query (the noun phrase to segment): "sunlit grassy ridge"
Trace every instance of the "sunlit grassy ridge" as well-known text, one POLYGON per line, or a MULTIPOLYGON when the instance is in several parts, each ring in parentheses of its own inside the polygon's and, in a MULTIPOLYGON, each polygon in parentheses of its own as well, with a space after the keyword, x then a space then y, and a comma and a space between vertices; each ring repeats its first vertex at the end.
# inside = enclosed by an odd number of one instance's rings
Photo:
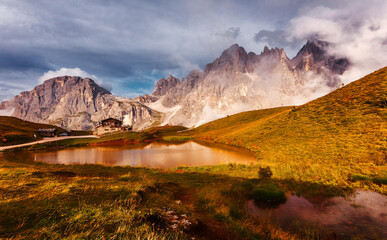
POLYGON ((257 153, 258 158, 287 161, 289 158, 303 160, 314 160, 329 161, 336 160, 339 164, 341 158, 357 162, 373 162, 378 165, 386 162, 387 132, 387 67, 376 72, 318 99, 299 107, 270 109, 247 112, 217 120, 199 127, 191 132, 196 136, 227 144, 244 146, 257 153))
POLYGON ((56 126, 45 124, 34 123, 22 120, 14 117, 0 116, 0 146, 10 145, 24 143, 34 141, 42 138, 39 137, 35 138, 34 135, 39 128, 55 128, 59 131, 64 131, 63 129, 56 126))
POLYGON ((268 109, 241 113, 214 121, 184 133, 204 140, 248 148, 255 153, 260 163, 271 166, 275 177, 302 179, 328 181, 345 183, 349 174, 353 173, 373 176, 386 176, 387 148, 387 67, 356 81, 325 96, 298 107, 268 109))

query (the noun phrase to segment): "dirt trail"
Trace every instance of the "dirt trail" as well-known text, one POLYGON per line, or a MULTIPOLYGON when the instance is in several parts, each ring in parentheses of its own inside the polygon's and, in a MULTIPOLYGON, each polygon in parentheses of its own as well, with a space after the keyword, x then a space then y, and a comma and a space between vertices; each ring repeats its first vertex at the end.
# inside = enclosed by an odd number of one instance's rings
POLYGON ((22 144, 6 146, 0 147, 0 151, 2 151, 8 149, 19 147, 21 147, 38 144, 42 143, 55 141, 67 139, 87 138, 99 138, 99 136, 93 135, 87 135, 83 136, 65 136, 61 137, 45 138, 42 140, 26 143, 22 144))

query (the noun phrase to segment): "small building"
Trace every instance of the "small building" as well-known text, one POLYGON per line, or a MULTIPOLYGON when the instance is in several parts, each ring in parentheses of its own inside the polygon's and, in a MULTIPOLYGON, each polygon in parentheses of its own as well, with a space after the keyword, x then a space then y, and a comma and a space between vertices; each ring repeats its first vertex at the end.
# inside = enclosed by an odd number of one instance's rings
POLYGON ((104 134, 109 133, 120 131, 127 131, 132 130, 132 127, 130 126, 123 126, 122 120, 121 122, 120 120, 113 118, 107 118, 109 119, 102 120, 100 124, 100 125, 97 126, 95 131, 94 132, 95 135, 100 135, 104 134))
POLYGON ((59 133, 59 136, 69 136, 69 133, 67 132, 63 132, 59 133))
POLYGON ((53 137, 57 135, 57 130, 54 128, 49 128, 45 129, 39 129, 37 130, 37 134, 38 134, 43 137, 53 137))
POLYGON ((101 125, 105 127, 108 126, 112 127, 113 128, 118 128, 122 126, 122 121, 121 121, 117 119, 111 118, 109 118, 101 121, 101 125))

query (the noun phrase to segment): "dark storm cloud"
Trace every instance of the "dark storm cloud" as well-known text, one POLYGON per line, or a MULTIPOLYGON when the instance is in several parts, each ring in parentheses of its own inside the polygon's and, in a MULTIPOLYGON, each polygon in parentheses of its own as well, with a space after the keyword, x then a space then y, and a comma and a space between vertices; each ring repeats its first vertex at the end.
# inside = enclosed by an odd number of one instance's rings
MULTIPOLYGON (((278 47, 284 47, 287 53, 306 37, 294 25, 301 26, 297 21, 301 16, 310 16, 310 10, 322 6, 333 10, 344 8, 352 2, 347 0, 264 0, 260 1, 246 0, 203 0, 191 1, 117 0, 113 1, 99 0, 57 0, 0 0, 0 83, 12 82, 28 89, 39 83, 38 78, 51 69, 50 76, 56 72, 79 72, 79 68, 90 75, 94 75, 113 86, 113 92, 123 95, 127 92, 135 93, 152 88, 156 79, 172 73, 181 78, 195 68, 202 68, 221 54, 223 50, 236 42, 244 47, 248 51, 260 52, 266 44, 278 47), (59 71, 65 67, 67 71, 59 71), (294 39, 289 38, 289 32, 294 39)), ((375 20, 369 27, 375 34, 384 30, 384 25, 375 20)), ((357 24, 354 20, 352 28, 357 24)))
POLYGON ((0 49, 0 71, 9 70, 13 71, 18 70, 23 70, 36 69, 41 71, 45 71, 51 68, 47 63, 46 65, 43 57, 33 52, 13 49, 9 50, 5 49, 0 49))

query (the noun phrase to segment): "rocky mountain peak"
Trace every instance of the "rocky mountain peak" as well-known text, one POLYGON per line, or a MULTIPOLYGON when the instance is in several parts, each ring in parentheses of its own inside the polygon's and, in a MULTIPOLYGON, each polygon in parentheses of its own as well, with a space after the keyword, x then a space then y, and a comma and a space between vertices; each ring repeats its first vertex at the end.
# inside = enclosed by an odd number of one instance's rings
POLYGON ((59 77, 55 77, 44 81, 42 85, 37 86, 37 88, 43 86, 47 88, 52 88, 55 90, 63 91, 67 91, 73 86, 82 86, 90 88, 92 91, 97 92, 101 94, 111 94, 109 91, 100 86, 93 80, 89 78, 82 78, 78 76, 61 76, 59 77))
POLYGON ((180 80, 179 79, 174 77, 171 75, 170 75, 166 78, 168 79, 163 78, 159 80, 158 81, 152 94, 154 96, 161 96, 165 95, 168 90, 180 84, 180 80))
POLYGON ((296 57, 299 56, 303 57, 304 58, 308 57, 312 57, 315 62, 321 61, 326 53, 326 48, 327 48, 329 44, 327 42, 316 40, 308 40, 306 44, 301 48, 296 57))
POLYGON ((265 45, 264 48, 263 52, 261 53, 265 55, 271 54, 270 53, 270 48, 269 50, 268 46, 265 45))
POLYGON ((224 58, 228 58, 230 57, 235 58, 239 58, 241 55, 242 59, 244 55, 245 57, 247 54, 244 48, 240 46, 237 44, 232 44, 228 49, 224 50, 221 56, 220 55, 220 59, 224 58))
POLYGON ((204 73, 207 74, 211 71, 215 71, 219 70, 222 71, 222 69, 229 68, 231 65, 234 71, 242 72, 246 72, 245 68, 248 57, 248 55, 244 48, 239 46, 238 44, 231 45, 228 49, 224 50, 220 57, 215 60, 215 61, 211 63, 206 65, 204 73))
POLYGON ((261 57, 266 56, 273 56, 281 58, 287 58, 286 54, 283 48, 279 49, 280 48, 275 48, 269 49, 268 46, 265 46, 264 49, 259 56, 261 57))
POLYGON ((244 62, 247 58, 247 53, 244 48, 239 46, 238 44, 234 44, 224 51, 223 52, 219 59, 222 62, 232 62, 236 63, 240 61, 244 62))
POLYGON ((348 60, 344 58, 338 58, 328 53, 328 49, 330 44, 327 42, 316 39, 311 39, 313 40, 308 40, 306 44, 302 47, 295 57, 291 60, 291 64, 295 69, 307 71, 312 70, 320 72, 325 68, 336 74, 343 74, 350 64, 348 60))

